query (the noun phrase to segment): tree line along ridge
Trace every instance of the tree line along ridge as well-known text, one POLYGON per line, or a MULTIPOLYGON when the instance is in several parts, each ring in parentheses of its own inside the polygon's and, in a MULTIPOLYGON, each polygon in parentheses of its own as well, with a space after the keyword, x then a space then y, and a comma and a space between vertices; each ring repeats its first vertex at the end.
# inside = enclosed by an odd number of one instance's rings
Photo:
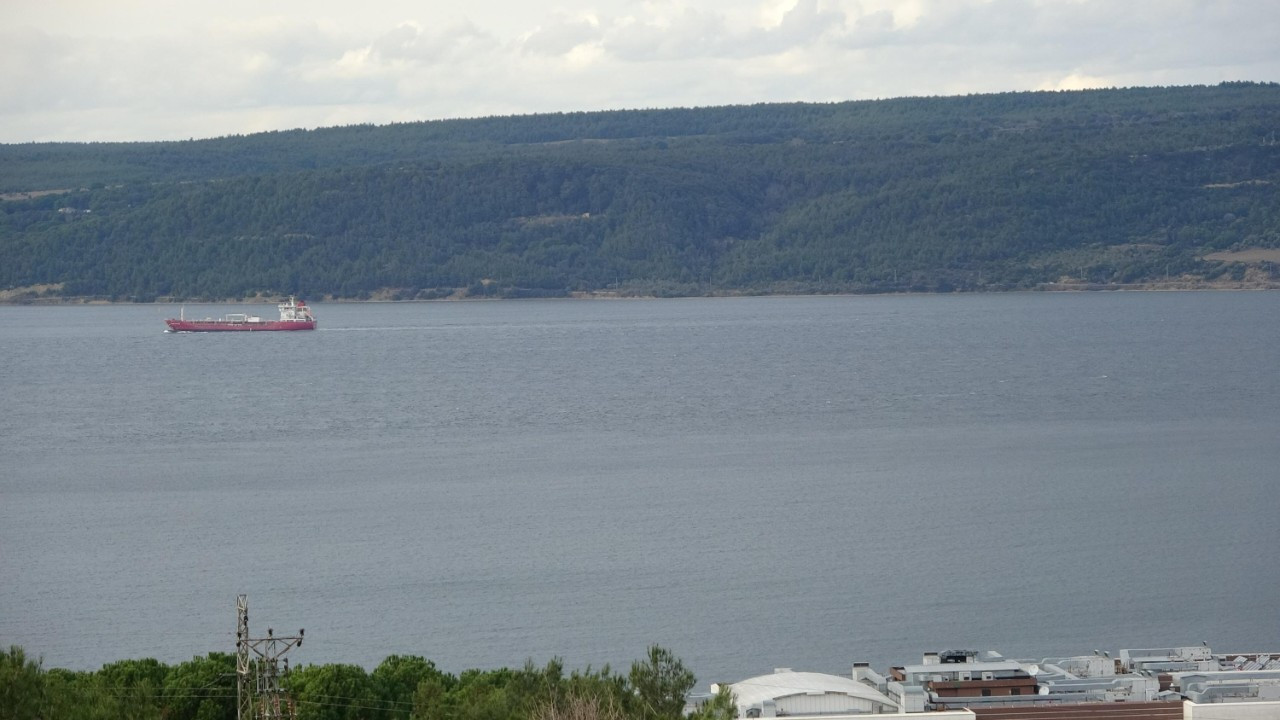
POLYGON ((313 298, 553 297, 580 294, 657 295, 1005 290, 1053 287, 1270 286, 1280 280, 1280 84, 1225 83, 1211 86, 1019 93, 865 101, 549 114, 287 131, 178 142, 0 144, 0 299, 217 300, 292 294, 313 298))

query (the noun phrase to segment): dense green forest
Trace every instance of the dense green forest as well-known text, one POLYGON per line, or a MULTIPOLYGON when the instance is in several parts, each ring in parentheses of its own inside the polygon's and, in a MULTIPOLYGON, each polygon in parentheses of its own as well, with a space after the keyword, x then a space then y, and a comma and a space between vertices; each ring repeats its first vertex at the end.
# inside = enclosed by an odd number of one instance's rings
POLYGON ((592 293, 635 295, 993 290, 1055 286, 1202 283, 1266 286, 1280 280, 1280 84, 1226 83, 1216 86, 1021 93, 848 102, 555 114, 289 131, 181 142, 0 145, 0 297, 20 301, 49 297, 92 297, 118 300, 237 299, 260 294, 342 298, 528 297, 592 293))
MULTIPOLYGON (((729 720, 736 714, 727 691, 712 697, 689 716, 684 715, 686 697, 697 679, 671 651, 655 646, 625 674, 608 669, 566 672, 561 661, 553 660, 540 668, 529 661, 522 669, 470 670, 454 675, 441 671, 430 661, 418 656, 391 655, 370 672, 359 666, 347 664, 308 665, 291 670, 280 683, 293 702, 299 720, 651 720, 729 720)), ((0 718, 15 720, 235 720, 237 716, 237 680, 235 655, 216 652, 171 666, 152 659, 117 661, 92 672, 46 669, 17 646, 0 653, 0 718)))

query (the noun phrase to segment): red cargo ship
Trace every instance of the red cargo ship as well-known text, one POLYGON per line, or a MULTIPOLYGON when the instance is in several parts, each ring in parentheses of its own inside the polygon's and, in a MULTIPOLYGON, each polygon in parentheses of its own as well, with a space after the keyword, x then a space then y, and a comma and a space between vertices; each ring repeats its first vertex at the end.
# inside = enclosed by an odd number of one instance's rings
POLYGON ((265 320, 260 317, 243 314, 230 314, 220 319, 186 320, 183 315, 176 319, 170 318, 165 321, 171 332, 267 331, 314 330, 318 324, 305 301, 297 301, 291 296, 288 301, 278 305, 280 316, 279 320, 265 320))

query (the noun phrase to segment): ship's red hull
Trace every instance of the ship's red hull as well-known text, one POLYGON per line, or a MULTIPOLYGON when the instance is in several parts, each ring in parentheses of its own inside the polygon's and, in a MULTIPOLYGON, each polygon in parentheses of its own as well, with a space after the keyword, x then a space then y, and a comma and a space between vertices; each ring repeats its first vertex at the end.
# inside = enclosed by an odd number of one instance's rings
POLYGON ((172 332, 213 332, 246 331, 250 332, 265 331, 287 331, 314 330, 316 326, 316 321, 237 321, 215 320, 191 321, 180 319, 167 319, 166 323, 172 332))
POLYGON ((277 305, 279 320, 265 320, 259 316, 246 313, 233 313, 217 319, 211 318, 192 320, 186 320, 184 315, 166 320, 170 332, 245 332, 314 330, 317 325, 316 319, 305 302, 290 296, 288 300, 277 305))

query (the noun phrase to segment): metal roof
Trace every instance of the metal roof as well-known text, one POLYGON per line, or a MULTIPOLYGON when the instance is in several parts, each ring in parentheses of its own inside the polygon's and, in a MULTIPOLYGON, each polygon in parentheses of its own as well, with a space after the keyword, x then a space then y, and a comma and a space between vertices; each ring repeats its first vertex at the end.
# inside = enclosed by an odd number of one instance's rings
POLYGON ((1025 670, 1024 664, 1014 661, 996 662, 939 663, 910 665, 903 666, 902 670, 904 674, 938 674, 962 672, 971 672, 1019 670, 1025 670))
POLYGON ((751 678, 730 685, 739 707, 751 707, 769 700, 804 694, 841 694, 886 705, 891 708, 897 708, 897 703, 874 688, 850 678, 822 673, 785 671, 751 678))

